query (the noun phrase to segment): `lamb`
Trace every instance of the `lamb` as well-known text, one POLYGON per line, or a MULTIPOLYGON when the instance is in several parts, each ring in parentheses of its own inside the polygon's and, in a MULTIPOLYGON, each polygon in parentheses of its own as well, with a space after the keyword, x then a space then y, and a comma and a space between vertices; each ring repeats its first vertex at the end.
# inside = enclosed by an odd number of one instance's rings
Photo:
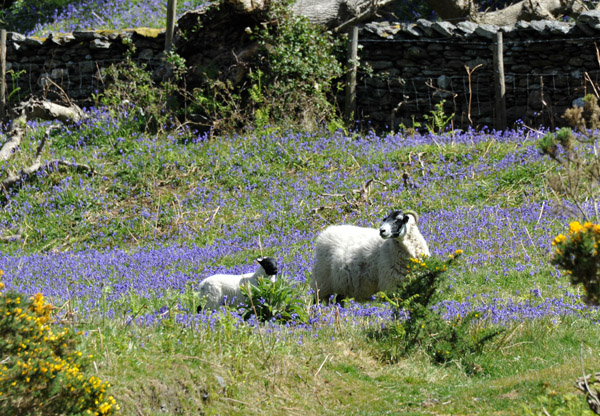
POLYGON ((197 309, 197 313, 201 312, 203 308, 202 302, 204 302, 204 308, 211 310, 217 309, 221 305, 226 303, 231 304, 239 304, 244 298, 241 289, 243 285, 250 284, 252 285, 257 283, 260 277, 269 277, 272 282, 278 271, 277 262, 273 257, 260 257, 255 260, 260 264, 255 272, 238 275, 219 274, 210 276, 203 280, 199 286, 199 295, 201 302, 197 309))
POLYGON ((366 228, 349 225, 338 225, 328 227, 317 237, 315 247, 315 261, 312 274, 311 286, 319 300, 325 300, 334 295, 353 298, 357 301, 369 300, 376 293, 380 291, 387 292, 395 290, 398 284, 407 274, 407 266, 412 258, 430 255, 430 250, 418 227, 418 214, 410 210, 403 211, 397 210, 390 213, 381 223, 379 229, 366 228))

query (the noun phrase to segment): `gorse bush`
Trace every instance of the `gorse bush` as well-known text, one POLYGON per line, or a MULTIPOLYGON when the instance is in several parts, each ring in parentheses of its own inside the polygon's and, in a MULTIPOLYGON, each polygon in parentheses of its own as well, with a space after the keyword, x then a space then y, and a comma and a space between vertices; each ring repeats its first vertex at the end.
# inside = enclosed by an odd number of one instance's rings
POLYGON ((599 249, 600 237, 600 225, 589 222, 585 222, 583 225, 577 221, 569 223, 569 230, 567 236, 560 234, 553 240, 554 252, 551 261, 554 264, 565 270, 569 277, 571 284, 583 286, 585 293, 584 299, 588 304, 600 305, 600 275, 599 271, 600 261, 600 253, 599 249))
POLYGON ((563 117, 571 127, 581 132, 585 132, 589 129, 596 129, 600 127, 600 106, 598 106, 598 101, 597 97, 591 94, 587 94, 583 99, 583 106, 577 106, 567 109, 564 114, 563 117))
POLYGON ((380 342, 382 355, 386 360, 395 361, 417 348, 422 348, 435 363, 443 363, 454 361, 462 364, 467 372, 473 372, 479 369, 474 360, 475 356, 482 351, 484 345, 501 332, 492 326, 477 325, 482 318, 477 311, 467 315, 444 319, 438 305, 442 300, 442 290, 446 282, 444 276, 463 251, 458 250, 445 260, 435 257, 412 258, 408 267, 409 272, 396 291, 390 294, 380 293, 380 297, 389 302, 396 318, 406 318, 393 321, 386 327, 369 334, 372 337, 380 342))
MULTIPOLYGON (((86 369, 92 357, 85 357, 76 348, 77 341, 76 336, 70 329, 58 327, 53 323, 52 306, 46 302, 41 292, 30 298, 11 291, 2 291, 0 297, 0 415, 115 415, 119 408, 114 398, 107 394, 108 384, 93 376, 86 375, 86 369)), ((4 290, 4 284, 0 282, 0 290, 4 290)))
POLYGON ((256 314, 257 320, 265 322, 267 321, 303 323, 307 323, 309 316, 307 302, 302 299, 306 294, 306 290, 302 290, 293 286, 283 278, 279 278, 273 282, 268 279, 260 278, 256 285, 250 285, 246 286, 242 285, 241 289, 243 294, 248 297, 248 301, 241 314, 244 319, 248 319, 252 315, 256 314))

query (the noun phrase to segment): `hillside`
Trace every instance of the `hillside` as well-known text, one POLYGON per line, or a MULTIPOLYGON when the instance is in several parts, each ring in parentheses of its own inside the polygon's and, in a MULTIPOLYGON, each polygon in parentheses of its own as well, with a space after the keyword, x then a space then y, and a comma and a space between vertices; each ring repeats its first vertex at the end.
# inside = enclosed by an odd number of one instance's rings
MULTIPOLYGON (((259 75, 252 124, 236 133, 197 133, 183 116, 177 121, 166 104, 170 91, 140 76, 140 68, 124 67, 133 82, 115 82, 117 94, 97 97, 96 106, 85 109, 86 118, 74 124, 31 120, 18 150, 0 165, 0 181, 39 161, 56 160, 0 194, 0 304, 20 310, 13 317, 3 309, 0 326, 24 311, 14 303, 33 297, 33 311, 53 321, 38 320, 39 328, 73 331, 78 355, 89 361, 84 379, 109 382, 108 392, 126 415, 590 415, 584 396, 573 386, 577 378, 600 369, 598 309, 584 303, 582 287, 569 284, 569 276, 551 264, 553 243, 574 221, 597 218, 593 193, 562 197, 550 184, 550 175, 563 172, 554 161, 543 155, 538 144, 547 131, 520 124, 509 130, 451 130, 439 125, 377 133, 367 129, 351 130, 334 123, 310 123, 315 128, 306 130, 268 123, 270 102, 262 94, 259 75), (419 316, 390 293, 357 304, 353 299, 316 305, 310 287, 315 237, 331 223, 375 227, 394 209, 415 209, 420 215, 419 227, 433 254, 423 261, 446 265, 432 307, 417 336, 410 332, 411 316, 419 316), (279 285, 271 285, 249 305, 199 312, 198 286, 210 274, 254 271, 256 256, 274 256, 280 262, 279 285), (277 295, 301 308, 287 320, 279 310, 269 319, 259 319, 256 311, 269 306, 268 288, 283 288, 277 295), (457 338, 445 340, 442 328, 457 338)), ((14 373, 15 385, 7 375, 16 358, 3 352, 3 367, 0 368, 0 414, 16 390, 26 392, 36 377, 65 364, 50 366, 46 362, 22 365, 14 373)), ((128 9, 151 17, 150 3, 128 2, 127 11, 117 7, 106 11, 124 19, 128 9)), ((45 337, 37 345, 10 344, 7 330, 1 347, 35 354, 45 337)), ((595 139, 576 148, 588 162, 597 161, 595 139)), ((92 4, 78 4, 104 21, 92 4)), ((67 26, 43 26, 43 30, 72 30, 67 26)), ((0 133, 0 144, 8 140, 8 125, 0 133)), ((39 390, 56 401, 59 393, 39 390)), ((117 408, 108 406, 103 414, 110 414, 117 408)), ((39 406, 31 414, 44 414, 39 406)))

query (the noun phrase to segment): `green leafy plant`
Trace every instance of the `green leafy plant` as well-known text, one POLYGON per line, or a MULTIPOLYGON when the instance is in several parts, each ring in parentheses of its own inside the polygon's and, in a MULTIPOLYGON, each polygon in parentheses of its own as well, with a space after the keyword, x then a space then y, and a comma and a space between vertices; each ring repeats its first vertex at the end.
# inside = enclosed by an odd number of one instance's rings
POLYGON ((246 319, 255 314, 258 320, 263 322, 272 320, 281 323, 290 322, 303 323, 308 322, 308 309, 307 302, 302 299, 307 292, 291 285, 287 280, 280 277, 272 283, 269 279, 261 278, 256 285, 242 286, 242 293, 250 300, 243 308, 241 315, 246 319))
POLYGON ((378 297, 388 302, 397 318, 407 317, 403 320, 397 319, 387 327, 376 331, 369 335, 380 341, 384 359, 394 361, 407 354, 416 348, 421 348, 437 363, 445 363, 451 361, 461 363, 467 372, 476 372, 480 370, 474 359, 482 350, 485 344, 501 332, 495 327, 485 327, 479 324, 481 317, 478 312, 472 312, 465 316, 459 316, 449 320, 443 318, 437 305, 442 301, 441 290, 445 282, 444 276, 463 251, 458 250, 445 260, 435 257, 412 258, 409 267, 409 272, 395 292, 388 294, 381 292, 378 297))
POLYGON ((590 198, 594 201, 595 217, 599 218, 597 199, 600 192, 600 159, 595 151, 598 138, 592 135, 584 134, 576 134, 569 128, 563 128, 557 132, 547 134, 537 143, 540 151, 550 157, 560 167, 547 174, 548 184, 557 196, 567 199, 572 202, 584 219, 590 219, 588 211, 582 206, 582 201, 590 198))
POLYGON ((273 24, 259 26, 253 29, 253 35, 260 47, 258 60, 259 65, 250 75, 254 97, 261 96, 260 100, 252 99, 255 106, 254 114, 260 110, 261 117, 268 117, 272 124, 292 122, 299 126, 307 128, 314 127, 315 123, 328 122, 337 117, 335 107, 332 103, 332 96, 336 80, 342 75, 342 65, 339 59, 341 43, 328 32, 318 26, 312 24, 304 17, 293 13, 285 2, 273 2, 269 10, 267 20, 273 24))
POLYGON ((577 394, 560 394, 556 391, 551 389, 548 383, 541 383, 541 393, 533 403, 526 403, 521 404, 522 414, 528 416, 583 416, 597 414, 585 408, 584 402, 577 394))
MULTIPOLYGON (((133 115, 132 120, 136 120, 138 131, 157 131, 170 125, 170 119, 173 112, 169 105, 174 102, 169 98, 175 92, 175 86, 167 81, 158 86, 154 81, 151 74, 147 69, 145 64, 138 64, 128 55, 125 60, 117 64, 112 65, 103 71, 103 77, 105 84, 104 92, 95 97, 98 104, 107 107, 116 115, 122 114, 124 104, 133 115)), ((180 66, 174 65, 176 75, 181 72, 180 66)))
MULTIPOLYGON (((39 415, 59 414, 64 415, 78 415, 82 414, 111 415, 120 410, 114 398, 107 394, 108 384, 93 376, 86 375, 86 371, 92 357, 85 357, 77 348, 77 336, 68 328, 60 327, 53 323, 52 307, 40 293, 30 298, 12 291, 0 292, 0 356, 2 360, 0 366, 0 414, 39 415)), ((4 284, 0 282, 0 290, 4 290, 4 284)))
POLYGON ((21 76, 26 73, 26 70, 15 71, 11 69, 7 71, 11 78, 11 90, 7 97, 7 101, 10 102, 16 97, 16 103, 20 100, 21 95, 20 93, 21 89, 18 85, 18 81, 21 76))
POLYGON ((426 114, 423 116, 426 121, 425 125, 428 131, 433 134, 439 134, 443 133, 452 122, 455 115, 455 113, 449 114, 451 115, 446 115, 444 111, 444 106, 445 100, 441 100, 439 103, 434 106, 434 110, 431 110, 429 115, 426 114))

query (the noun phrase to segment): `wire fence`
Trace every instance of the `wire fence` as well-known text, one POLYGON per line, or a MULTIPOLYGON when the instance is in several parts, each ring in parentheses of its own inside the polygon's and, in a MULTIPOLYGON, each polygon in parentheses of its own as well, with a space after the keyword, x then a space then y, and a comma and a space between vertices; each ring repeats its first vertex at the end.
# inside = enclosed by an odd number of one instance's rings
MULTIPOLYGON (((373 72, 362 70, 357 89, 358 117, 389 125, 408 122, 412 120, 423 121, 424 116, 436 111, 436 106, 443 100, 445 113, 454 113, 457 124, 493 125, 496 114, 496 86, 493 54, 494 40, 472 41, 451 38, 443 39, 359 39, 362 45, 361 66, 371 65, 373 72)), ((572 106, 574 100, 588 93, 596 93, 600 84, 600 54, 597 47, 600 36, 572 37, 553 35, 553 39, 539 39, 530 33, 531 38, 505 39, 503 47, 505 101, 509 122, 520 120, 537 123, 558 124, 565 109, 572 106)))
MULTIPOLYGON (((50 62, 41 64, 29 63, 10 62, 6 77, 7 89, 9 95, 13 101, 17 102, 26 95, 50 89, 56 84, 61 89, 72 99, 85 102, 93 99, 92 95, 101 92, 105 86, 103 69, 121 63, 126 58, 86 60, 74 62, 50 62)), ((146 67, 148 71, 153 72, 159 68, 164 62, 161 58, 150 59, 136 58, 135 62, 146 67)))

